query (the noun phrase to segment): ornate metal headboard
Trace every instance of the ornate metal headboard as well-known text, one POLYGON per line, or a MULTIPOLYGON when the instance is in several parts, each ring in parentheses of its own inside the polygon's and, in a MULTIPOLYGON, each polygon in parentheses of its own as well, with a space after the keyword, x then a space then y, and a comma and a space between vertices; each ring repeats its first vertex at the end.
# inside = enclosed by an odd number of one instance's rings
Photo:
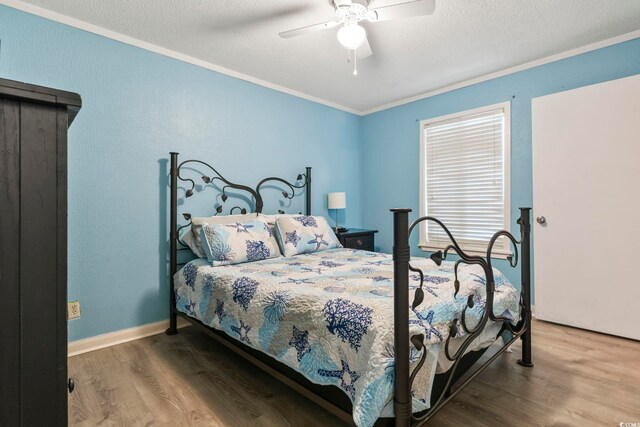
MULTIPOLYGON (((171 152, 171 169, 170 173, 171 179, 171 242, 185 246, 180 239, 180 231, 191 225, 192 214, 185 212, 181 214, 188 223, 178 227, 177 220, 178 180, 188 184, 185 194, 186 199, 195 196, 196 180, 181 175, 182 171, 193 166, 202 166, 211 172, 201 176, 203 185, 218 186, 220 201, 214 205, 214 215, 223 214, 224 207, 229 198, 229 190, 238 190, 242 196, 234 195, 239 198, 243 198, 247 196, 252 199, 254 207, 250 212, 257 213, 262 213, 264 202, 262 191, 269 184, 281 184, 280 193, 285 199, 292 200, 305 188, 305 215, 311 215, 311 167, 306 167, 305 173, 298 174, 295 181, 291 182, 279 177, 268 177, 260 180, 254 188, 249 186, 232 182, 227 179, 208 163, 196 159, 186 160, 178 163, 178 152, 171 152)), ((246 208, 236 205, 228 209, 228 214, 240 213, 245 214, 249 212, 246 208)), ((286 212, 278 210, 282 214, 286 212)))
MULTIPOLYGON (((181 214, 188 223, 178 227, 178 180, 188 184, 184 197, 189 198, 195 195, 196 185, 196 180, 181 175, 182 169, 198 170, 192 166, 200 166, 207 170, 207 174, 200 176, 204 186, 210 185, 219 188, 220 201, 214 205, 214 215, 222 214, 224 205, 229 201, 229 190, 235 190, 241 193, 243 197, 252 199, 254 206, 251 212, 262 213, 264 206, 264 200, 261 191, 268 187, 280 184, 280 195, 286 199, 291 200, 305 189, 305 215, 311 215, 311 167, 306 167, 305 173, 298 174, 295 181, 291 182, 279 177, 268 177, 260 180, 254 188, 229 181, 213 167, 207 163, 200 160, 186 160, 178 163, 178 152, 171 152, 170 179, 171 196, 170 203, 170 282, 172 299, 175 297, 173 292, 174 288, 173 277, 177 270, 177 253, 181 250, 189 250, 180 239, 180 231, 191 225, 192 214, 186 212, 181 214)), ((228 210, 228 214, 239 213, 246 214, 248 209, 235 205, 228 210)), ((278 213, 285 213, 280 209, 278 213)))

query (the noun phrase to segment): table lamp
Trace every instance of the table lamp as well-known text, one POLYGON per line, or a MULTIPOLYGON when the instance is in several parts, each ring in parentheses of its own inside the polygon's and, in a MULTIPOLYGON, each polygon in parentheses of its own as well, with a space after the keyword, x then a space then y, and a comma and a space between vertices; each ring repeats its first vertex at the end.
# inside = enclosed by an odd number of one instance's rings
POLYGON ((328 209, 332 209, 336 211, 335 216, 335 230, 337 233, 339 228, 338 225, 338 214, 337 210, 346 208, 346 192, 333 192, 328 194, 328 209))

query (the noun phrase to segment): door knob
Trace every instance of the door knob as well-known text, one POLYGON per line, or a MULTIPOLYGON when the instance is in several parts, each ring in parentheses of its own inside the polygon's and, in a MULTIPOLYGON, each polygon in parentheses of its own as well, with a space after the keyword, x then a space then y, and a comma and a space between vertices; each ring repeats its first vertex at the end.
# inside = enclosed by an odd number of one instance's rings
POLYGON ((73 379, 72 378, 68 378, 67 388, 68 388, 69 393, 71 393, 74 391, 75 387, 75 383, 73 379))
POLYGON ((537 222, 541 225, 545 225, 546 223, 546 218, 543 216, 538 216, 536 219, 537 222))

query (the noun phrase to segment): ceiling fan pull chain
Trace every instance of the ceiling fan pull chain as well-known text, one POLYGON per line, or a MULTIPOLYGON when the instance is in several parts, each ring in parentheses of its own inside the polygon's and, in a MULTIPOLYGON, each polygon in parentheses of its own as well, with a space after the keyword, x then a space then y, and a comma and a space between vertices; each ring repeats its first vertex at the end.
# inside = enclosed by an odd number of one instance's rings
POLYGON ((353 75, 356 76, 358 75, 357 66, 357 56, 356 49, 354 49, 353 52, 354 64, 354 68, 353 75))

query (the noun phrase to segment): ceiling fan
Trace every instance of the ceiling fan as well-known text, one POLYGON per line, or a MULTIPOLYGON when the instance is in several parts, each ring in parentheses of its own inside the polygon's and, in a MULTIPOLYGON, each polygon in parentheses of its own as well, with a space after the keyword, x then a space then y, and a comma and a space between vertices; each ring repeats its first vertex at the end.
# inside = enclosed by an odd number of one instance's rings
POLYGON ((337 33, 338 42, 349 52, 348 61, 354 51, 354 75, 357 75, 357 64, 356 59, 363 59, 373 54, 367 38, 365 28, 359 24, 364 21, 372 23, 407 17, 427 15, 432 14, 435 8, 435 0, 411 0, 376 8, 368 8, 376 0, 331 0, 335 8, 336 20, 325 22, 279 33, 281 37, 288 38, 302 35, 320 30, 330 29, 338 26, 342 26, 337 33))

